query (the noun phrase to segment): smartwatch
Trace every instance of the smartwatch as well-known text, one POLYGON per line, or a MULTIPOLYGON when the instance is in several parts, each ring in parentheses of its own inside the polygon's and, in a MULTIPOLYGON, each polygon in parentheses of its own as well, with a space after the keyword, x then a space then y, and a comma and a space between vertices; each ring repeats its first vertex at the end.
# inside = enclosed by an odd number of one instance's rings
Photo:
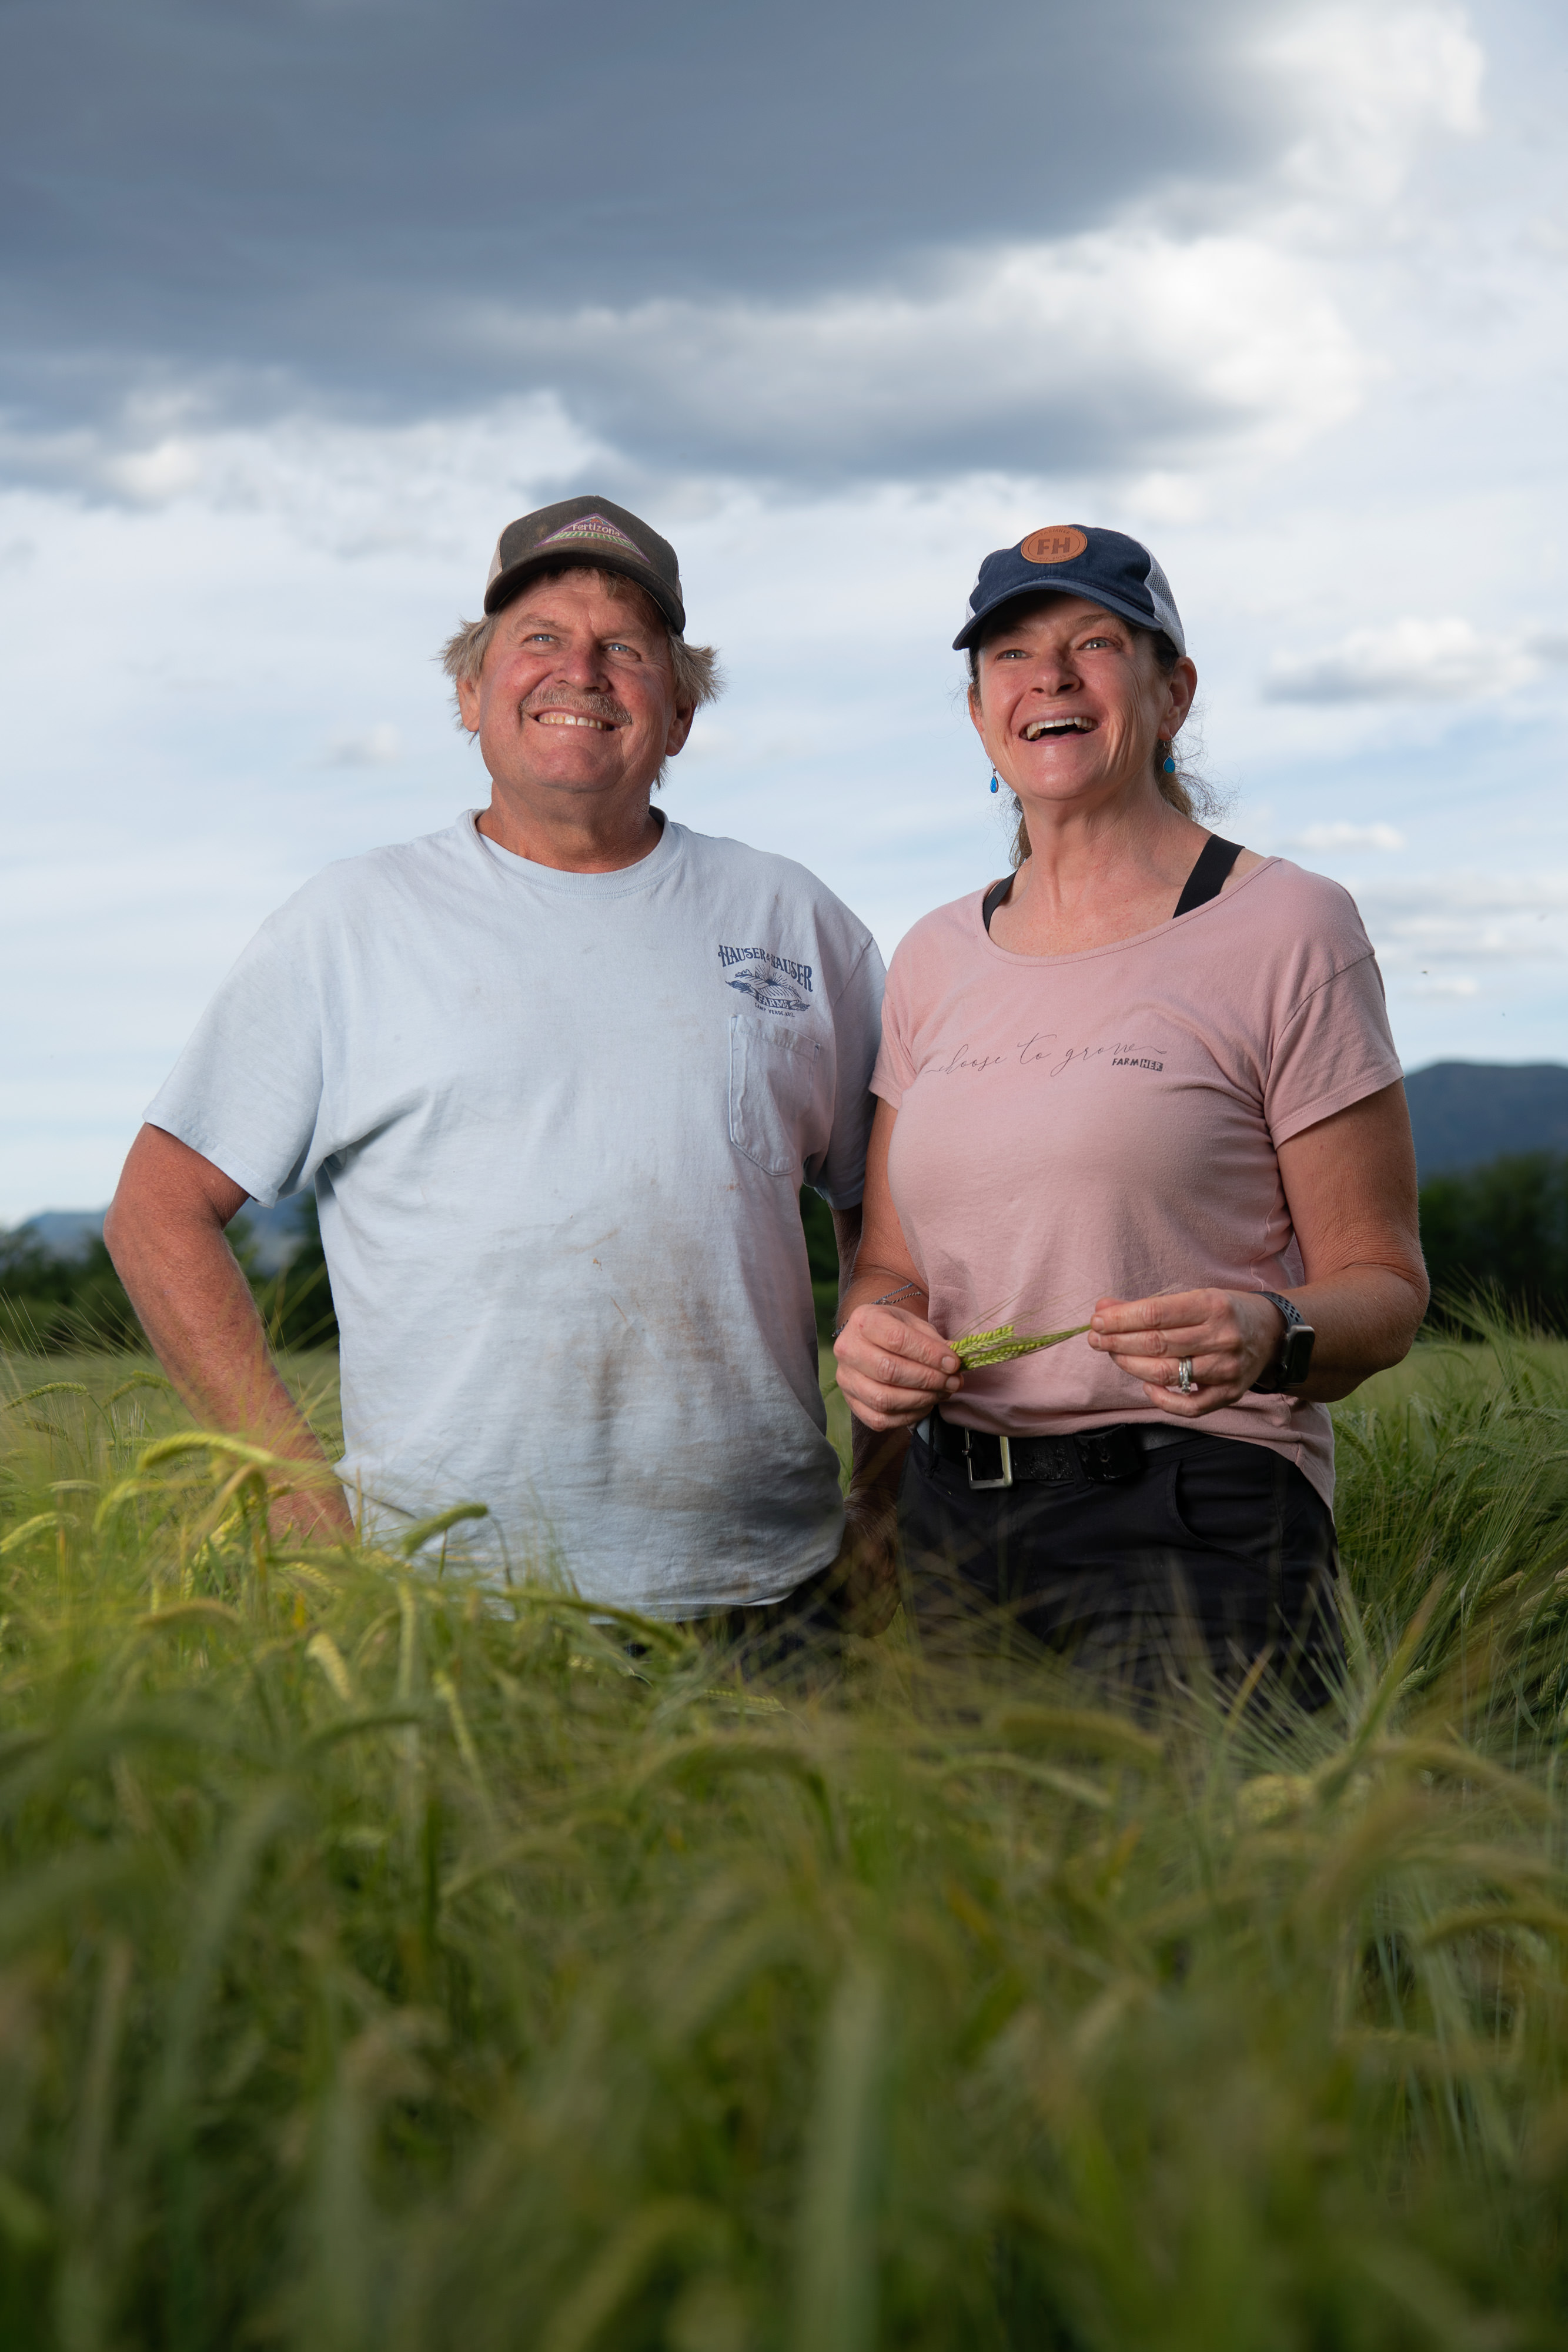
POLYGON ((1252 1391, 1273 1393, 1289 1390, 1307 1379, 1316 1337, 1312 1327, 1307 1323, 1298 1307, 1289 1298, 1267 1290, 1260 1294, 1277 1307, 1286 1322, 1280 1351, 1272 1362, 1251 1384, 1252 1391))

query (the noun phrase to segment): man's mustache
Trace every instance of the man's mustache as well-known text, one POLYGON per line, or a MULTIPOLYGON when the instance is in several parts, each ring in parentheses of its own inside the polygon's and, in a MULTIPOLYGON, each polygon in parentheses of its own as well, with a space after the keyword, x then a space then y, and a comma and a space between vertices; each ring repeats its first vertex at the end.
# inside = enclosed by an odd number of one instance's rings
POLYGON ((631 724, 631 714, 612 697, 590 693, 570 696, 562 694, 559 689, 538 689, 526 698, 521 707, 524 715, 535 715, 553 709, 600 720, 609 725, 621 726, 631 724))

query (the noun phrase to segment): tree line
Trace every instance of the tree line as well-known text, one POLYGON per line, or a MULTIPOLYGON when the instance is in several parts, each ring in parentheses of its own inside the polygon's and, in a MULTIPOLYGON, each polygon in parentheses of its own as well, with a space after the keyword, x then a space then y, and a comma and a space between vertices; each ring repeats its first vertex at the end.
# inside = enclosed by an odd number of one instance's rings
POLYGON ((1434 1297, 1427 1322, 1441 1328, 1461 1324, 1466 1302, 1479 1294, 1533 1327, 1552 1333, 1568 1333, 1568 1154, 1542 1150, 1505 1155, 1474 1170, 1430 1178, 1420 1191, 1421 1237, 1434 1297))
MULTIPOLYGON (((1468 1299, 1482 1295, 1544 1331, 1568 1333, 1568 1155, 1541 1151, 1503 1156, 1476 1170, 1430 1178, 1420 1192, 1421 1236, 1434 1295, 1427 1323, 1437 1329, 1457 1328, 1468 1299)), ((0 1349, 56 1354, 75 1349, 141 1347, 139 1326, 101 1239, 70 1258, 55 1255, 24 1228, 0 1237, 0 1349)), ((314 1198, 300 1201, 298 1246, 287 1268, 267 1275, 256 1267, 242 1213, 229 1232, 275 1344, 287 1349, 336 1344, 337 1331, 314 1198)), ((837 1253, 831 1215, 818 1195, 806 1191, 800 1203, 820 1330, 825 1338, 833 1322, 837 1293, 837 1253)))
MULTIPOLYGON (((81 1349, 141 1349, 145 1345, 133 1310, 101 1237, 94 1235, 85 1248, 68 1256, 52 1252, 25 1226, 0 1235, 0 1351, 57 1354, 81 1349)), ((287 1265, 270 1273, 261 1271, 243 1211, 228 1229, 228 1237, 249 1282, 274 1347, 293 1349, 336 1344, 338 1333, 315 1200, 310 1194, 299 1201, 296 1244, 287 1265)))

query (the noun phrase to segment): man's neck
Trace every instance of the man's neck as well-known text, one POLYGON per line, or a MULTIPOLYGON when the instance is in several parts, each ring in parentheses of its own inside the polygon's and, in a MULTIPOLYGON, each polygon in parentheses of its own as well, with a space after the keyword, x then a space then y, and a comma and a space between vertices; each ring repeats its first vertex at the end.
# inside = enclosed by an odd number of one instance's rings
POLYGON ((613 809, 574 810, 564 815, 518 808, 495 791, 489 806, 477 815, 478 830, 511 854, 556 870, 583 873, 606 873, 632 866, 650 855, 662 836, 664 819, 653 812, 645 792, 639 802, 613 809))

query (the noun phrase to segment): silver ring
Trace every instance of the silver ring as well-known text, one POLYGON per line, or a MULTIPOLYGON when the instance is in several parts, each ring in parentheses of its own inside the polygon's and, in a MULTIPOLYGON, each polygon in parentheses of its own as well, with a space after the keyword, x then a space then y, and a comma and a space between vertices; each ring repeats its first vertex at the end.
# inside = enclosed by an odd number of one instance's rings
POLYGON ((1182 1357, 1177 1362, 1177 1385, 1181 1393, 1187 1394, 1194 1392, 1197 1385, 1193 1376, 1193 1360, 1189 1357, 1182 1357))

